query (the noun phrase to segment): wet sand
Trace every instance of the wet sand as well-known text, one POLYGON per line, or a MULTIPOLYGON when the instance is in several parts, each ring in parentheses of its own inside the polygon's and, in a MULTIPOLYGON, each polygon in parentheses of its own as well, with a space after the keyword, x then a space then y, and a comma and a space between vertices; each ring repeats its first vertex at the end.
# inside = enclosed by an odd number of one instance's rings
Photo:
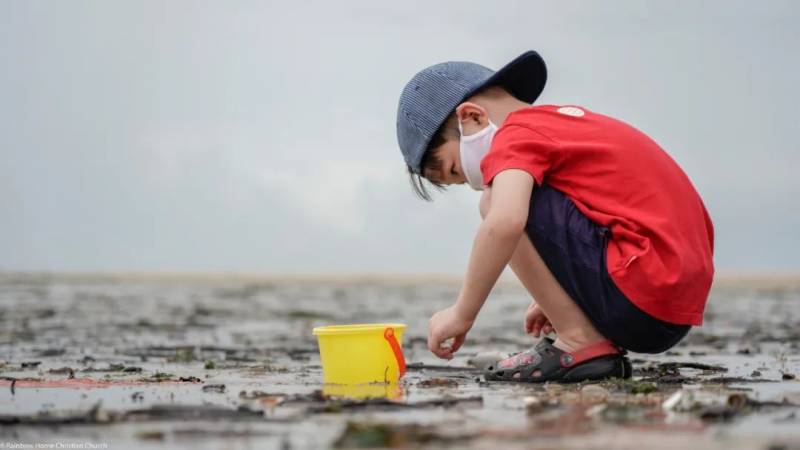
POLYGON ((459 289, 456 280, 445 278, 385 278, 363 277, 269 278, 254 276, 88 276, 0 274, 0 444, 80 443, 109 448, 324 448, 328 447, 533 448, 800 448, 800 279, 789 277, 732 277, 716 281, 703 327, 694 329, 680 345, 663 355, 630 354, 636 372, 633 380, 575 385, 486 384, 473 362, 484 354, 509 353, 528 348, 536 342, 522 333, 522 315, 529 298, 513 281, 497 286, 458 357, 446 363, 435 359, 424 347, 429 314, 453 302, 459 289), (399 392, 387 392, 390 398, 363 400, 332 397, 321 391, 321 368, 311 328, 318 325, 361 322, 402 322, 408 325, 403 347, 410 367, 399 392))

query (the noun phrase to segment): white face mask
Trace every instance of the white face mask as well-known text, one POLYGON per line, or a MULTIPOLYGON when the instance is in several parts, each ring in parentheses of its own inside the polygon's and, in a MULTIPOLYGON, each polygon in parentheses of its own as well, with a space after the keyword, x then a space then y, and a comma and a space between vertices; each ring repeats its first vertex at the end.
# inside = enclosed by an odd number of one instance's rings
POLYGON ((490 119, 487 127, 469 136, 465 136, 462 128, 461 121, 458 121, 459 130, 461 134, 460 143, 460 156, 462 169, 469 185, 475 190, 479 191, 484 189, 483 177, 480 168, 481 161, 490 149, 492 140, 498 128, 490 119))

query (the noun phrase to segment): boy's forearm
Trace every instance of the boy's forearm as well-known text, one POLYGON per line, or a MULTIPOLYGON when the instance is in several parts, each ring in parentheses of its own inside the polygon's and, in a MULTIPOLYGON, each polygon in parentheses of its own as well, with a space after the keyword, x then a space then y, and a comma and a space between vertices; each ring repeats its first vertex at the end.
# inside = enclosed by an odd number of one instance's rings
POLYGON ((493 287, 503 270, 510 260, 522 234, 525 225, 510 221, 488 217, 480 226, 474 242, 465 279, 456 306, 460 314, 468 320, 474 320, 493 287))

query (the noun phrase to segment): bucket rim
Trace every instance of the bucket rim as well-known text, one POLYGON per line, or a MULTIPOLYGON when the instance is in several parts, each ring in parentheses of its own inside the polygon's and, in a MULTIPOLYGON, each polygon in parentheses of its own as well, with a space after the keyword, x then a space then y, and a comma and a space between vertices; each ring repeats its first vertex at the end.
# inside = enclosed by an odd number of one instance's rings
POLYGON ((328 325, 313 328, 312 333, 317 336, 343 335, 354 334, 365 334, 378 332, 382 333, 386 328, 392 328, 402 332, 407 326, 401 323, 367 323, 365 324, 328 325))

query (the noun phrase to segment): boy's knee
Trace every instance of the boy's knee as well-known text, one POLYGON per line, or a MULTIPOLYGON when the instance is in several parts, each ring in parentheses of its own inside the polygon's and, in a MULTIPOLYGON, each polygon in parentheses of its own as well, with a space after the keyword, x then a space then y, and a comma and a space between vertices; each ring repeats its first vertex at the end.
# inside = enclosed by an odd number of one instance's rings
POLYGON ((491 199, 491 194, 488 188, 483 191, 479 204, 479 211, 482 219, 485 219, 489 211, 491 199))

